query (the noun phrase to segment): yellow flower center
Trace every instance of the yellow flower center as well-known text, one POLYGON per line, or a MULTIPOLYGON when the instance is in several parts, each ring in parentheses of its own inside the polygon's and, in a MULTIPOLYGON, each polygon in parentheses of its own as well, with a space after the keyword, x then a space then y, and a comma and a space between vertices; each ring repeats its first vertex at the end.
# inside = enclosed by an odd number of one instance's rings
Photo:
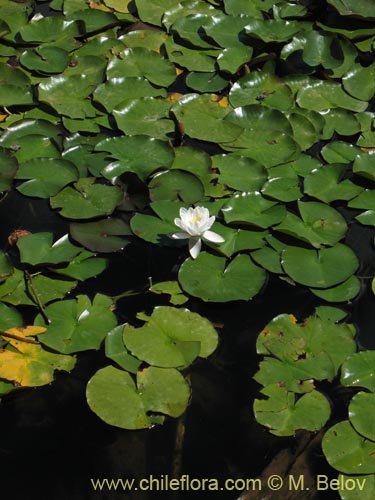
POLYGON ((194 216, 191 218, 191 222, 194 223, 199 222, 203 219, 199 216, 194 216))

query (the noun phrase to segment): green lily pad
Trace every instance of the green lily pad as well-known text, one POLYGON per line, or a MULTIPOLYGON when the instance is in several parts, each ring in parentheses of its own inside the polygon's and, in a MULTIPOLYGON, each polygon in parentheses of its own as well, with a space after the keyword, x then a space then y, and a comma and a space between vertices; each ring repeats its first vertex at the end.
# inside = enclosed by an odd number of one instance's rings
POLYGON ((374 160, 375 156, 375 151, 370 151, 367 153, 363 153, 361 152, 355 157, 353 165, 353 172, 361 176, 371 180, 375 180, 375 164, 374 160))
POLYGON ((289 235, 310 243, 317 248, 327 245, 333 246, 337 243, 345 236, 347 229, 347 225, 343 216, 333 208, 328 205, 317 202, 302 202, 298 201, 298 207, 302 218, 300 218, 288 211, 284 219, 275 229, 289 235))
POLYGON ((304 285, 315 288, 329 288, 342 282, 349 278, 355 272, 358 267, 358 260, 355 254, 348 246, 339 243, 330 248, 325 248, 318 250, 312 250, 291 246, 287 247, 282 253, 282 266, 285 272, 295 281, 304 285))
POLYGON ((119 105, 126 99, 138 99, 144 97, 166 97, 166 89, 154 87, 145 77, 123 77, 121 78, 113 78, 108 80, 104 83, 99 85, 95 90, 93 95, 96 102, 98 102, 105 108, 107 112, 112 112, 113 109, 119 105))
POLYGON ((73 258, 67 266, 62 268, 54 269, 52 270, 56 273, 65 276, 67 276, 80 281, 84 281, 90 278, 95 277, 101 273, 106 269, 108 263, 107 259, 102 258, 98 257, 94 254, 88 251, 84 250, 80 254, 73 258))
POLYGON ((55 125, 50 121, 43 119, 20 119, 8 127, 0 137, 0 145, 3 147, 8 147, 14 149, 18 149, 18 140, 26 136, 35 135, 48 137, 54 141, 58 145, 62 145, 61 131, 58 126, 55 125))
POLYGON ((274 75, 264 72, 253 72, 241 78, 232 86, 229 96, 230 102, 234 108, 260 103, 265 106, 283 111, 289 110, 293 105, 294 100, 292 91, 285 83, 274 75))
POLYGON ((62 37, 72 37, 80 36, 81 34, 78 24, 74 21, 66 21, 62 16, 56 16, 44 17, 36 16, 31 19, 27 25, 21 27, 20 32, 22 39, 26 42, 52 42, 57 40, 62 37))
POLYGON ((29 70, 40 72, 46 74, 62 73, 69 63, 70 59, 68 52, 58 47, 48 46, 43 46, 43 45, 35 49, 30 49, 23 52, 20 57, 20 63, 29 70))
POLYGON ((163 87, 167 87, 175 80, 176 76, 174 65, 168 59, 164 59, 159 53, 142 47, 125 48, 119 55, 119 58, 115 58, 110 61, 107 67, 107 79, 129 77, 144 77, 153 84, 163 87))
POLYGON ((114 211, 116 207, 122 200, 123 194, 120 188, 113 186, 107 186, 98 184, 94 184, 96 178, 84 178, 74 183, 74 187, 67 187, 61 191, 55 196, 49 199, 52 209, 60 208, 60 214, 66 217, 74 219, 84 219, 93 218, 98 216, 109 215, 114 211))
POLYGON ((267 179, 267 171, 262 165, 252 159, 232 154, 222 155, 216 155, 212 157, 213 168, 218 169, 220 173, 218 179, 224 184, 231 188, 242 191, 259 191, 267 179))
POLYGON ((112 111, 119 129, 123 131, 126 135, 137 135, 139 134, 148 135, 157 139, 168 140, 168 136, 174 132, 175 126, 174 122, 168 118, 169 115, 170 103, 164 100, 152 97, 145 97, 137 99, 131 99, 124 101, 112 111))
POLYGON ((186 85, 193 90, 204 93, 207 92, 219 92, 224 90, 229 84, 228 80, 222 77, 219 73, 215 72, 190 72, 186 79, 186 85))
MULTIPOLYGON (((203 72, 215 72, 216 68, 215 62, 215 58, 208 54, 206 49, 201 50, 188 48, 174 42, 172 37, 169 37, 166 41, 164 45, 169 61, 182 68, 186 68, 188 71, 203 72)), ((219 54, 219 49, 215 53, 219 54)))
POLYGON ((95 86, 89 81, 85 75, 73 75, 71 76, 53 76, 43 81, 39 84, 38 91, 39 100, 48 104, 54 108, 58 113, 73 118, 82 119, 91 116, 95 116, 96 112, 88 98, 95 86))
POLYGON ((138 368, 142 365, 142 361, 131 355, 124 345, 123 336, 124 325, 118 325, 108 333, 105 339, 105 353, 108 358, 114 361, 117 365, 126 370, 132 373, 137 373, 138 368))
POLYGON ((78 180, 78 172, 75 166, 70 161, 51 158, 35 158, 20 164, 16 176, 17 179, 29 179, 17 187, 18 191, 27 196, 33 196, 41 198, 48 198, 57 194, 66 185, 78 180))
POLYGON ((362 351, 354 354, 344 362, 341 371, 341 384, 351 387, 360 387, 369 389, 371 392, 375 392, 374 366, 375 360, 375 351, 362 351))
POLYGON ((22 327, 24 322, 22 316, 19 311, 15 308, 7 305, 0 301, 0 330, 3 331, 13 328, 18 327, 22 327))
POLYGON ((179 243, 168 236, 176 231, 177 227, 174 223, 159 219, 160 218, 149 215, 137 213, 132 218, 130 222, 130 227, 135 235, 147 241, 158 244, 169 246, 175 246, 179 243))
POLYGON ((52 244, 54 234, 46 232, 41 232, 28 235, 18 239, 17 245, 20 252, 21 262, 33 265, 46 264, 57 264, 70 261, 80 252, 80 248, 70 243, 68 233, 52 244))
POLYGON ((245 250, 252 250, 263 247, 265 244, 265 237, 268 233, 265 231, 250 231, 238 228, 236 229, 215 222, 212 228, 216 233, 223 237, 225 241, 219 245, 215 244, 211 244, 208 240, 206 244, 217 250, 226 256, 229 257, 238 252, 245 250))
POLYGON ((371 394, 366 392, 358 392, 352 399, 349 405, 349 420, 357 432, 366 438, 375 441, 375 425, 372 416, 375 409, 375 394, 371 394))
POLYGON ((360 490, 361 500, 373 500, 375 493, 375 474, 361 475, 348 475, 340 474, 338 477, 339 484, 345 484, 345 489, 340 491, 340 496, 342 500, 356 500, 358 497, 358 492, 360 490))
POLYGON ((355 146, 351 144, 346 143, 342 141, 333 141, 323 147, 321 151, 321 156, 325 159, 327 163, 348 163, 352 162, 361 151, 355 146))
POLYGON ((157 294, 166 294, 170 296, 169 302, 173 305, 181 305, 185 303, 190 299, 186 296, 183 292, 177 281, 163 281, 165 282, 154 283, 150 288, 150 292, 157 294))
POLYGON ((350 200, 360 194, 364 189, 347 179, 342 180, 347 169, 346 165, 338 163, 340 164, 325 165, 319 169, 315 170, 305 177, 304 186, 304 192, 326 203, 336 200, 350 200))
POLYGON ((18 164, 16 158, 7 151, 1 148, 0 151, 0 160, 1 164, 0 173, 0 192, 8 190, 12 185, 13 179, 15 176, 18 168, 18 164))
POLYGON ((132 234, 132 233, 128 225, 120 219, 109 218, 89 223, 70 223, 70 232, 72 237, 81 244, 93 252, 113 252, 124 248, 129 242, 128 240, 123 238, 122 236, 127 236, 132 234))
POLYGON ((181 200, 189 204, 197 203, 204 195, 204 187, 198 178, 194 175, 181 170, 174 169, 167 171, 161 172, 155 175, 149 184, 150 198, 153 201, 168 200, 181 200))
POLYGON ((176 417, 182 414, 188 403, 190 395, 190 388, 184 378, 177 370, 152 367, 147 368, 137 373, 137 387, 128 372, 109 366, 98 371, 89 381, 86 393, 88 404, 94 413, 107 423, 111 425, 126 429, 140 429, 150 427, 156 423, 162 423, 164 418, 154 413, 164 413, 176 417))
POLYGON ((231 197, 229 201, 223 206, 222 211, 224 215, 224 218, 227 223, 237 222, 235 223, 246 223, 254 225, 264 229, 279 223, 282 221, 286 214, 286 209, 284 205, 281 205, 274 201, 267 200, 258 192, 245 192, 231 197))
POLYGON ((240 126, 224 121, 224 118, 232 108, 221 107, 220 102, 214 102, 212 95, 186 94, 177 101, 171 108, 178 121, 183 128, 184 133, 193 138, 215 142, 227 142, 235 139, 243 132, 240 126))
POLYGON ((61 299, 77 285, 77 281, 52 278, 39 274, 32 278, 32 287, 29 280, 25 280, 25 276, 22 271, 15 269, 14 273, 3 282, 0 286, 0 300, 13 305, 25 305, 38 306, 37 294, 40 303, 44 305, 54 300, 61 299))
POLYGON ((217 58, 217 63, 221 71, 226 72, 233 74, 237 72, 244 64, 251 60, 252 55, 253 51, 252 47, 241 45, 237 47, 231 47, 223 49, 220 53, 217 58))
POLYGON ((254 405, 254 414, 257 421, 261 424, 267 426, 272 434, 279 436, 292 436, 299 429, 304 429, 310 431, 316 431, 322 428, 328 420, 331 412, 330 405, 326 397, 321 393, 315 390, 305 394, 296 401, 295 394, 282 387, 278 384, 272 384, 263 389, 261 393, 269 399, 255 400, 254 405))
POLYGON ((344 324, 337 324, 331 320, 323 320, 316 316, 310 316, 303 324, 299 324, 292 315, 282 314, 271 320, 261 332, 257 340, 257 352, 266 356, 272 355, 285 363, 295 380, 303 381, 311 379, 320 380, 331 380, 335 377, 340 366, 347 357, 355 352, 356 346, 354 339, 354 329, 352 325, 344 324))
POLYGON ((129 137, 116 137, 106 139, 98 143, 95 149, 101 151, 106 151, 119 161, 108 165, 102 172, 103 176, 108 179, 121 175, 126 172, 135 172, 141 180, 146 180, 148 176, 156 170, 163 167, 168 168, 172 165, 174 158, 174 154, 172 148, 163 141, 141 135, 129 137))
POLYGON ((328 3, 334 6, 338 10, 340 14, 344 16, 348 16, 363 17, 368 20, 375 19, 375 6, 371 0, 328 0, 328 3))
POLYGON ((186 309, 178 309, 166 306, 156 307, 151 316, 142 319, 148 319, 142 327, 135 328, 128 324, 124 328, 123 337, 126 348, 135 356, 151 365, 162 367, 169 367, 184 368, 191 364, 197 356, 206 358, 216 349, 218 340, 217 332, 209 321, 201 316, 186 309))
POLYGON ((297 176, 293 177, 273 177, 268 180, 261 189, 261 193, 266 196, 276 200, 286 202, 295 201, 302 197, 302 193, 299 186, 300 182, 297 176))
MULTIPOLYGON (((92 302, 87 296, 79 295, 76 300, 65 300, 56 302, 46 307, 45 312, 50 321, 46 332, 41 340, 43 344, 59 352, 67 354, 82 351, 89 349, 99 349, 102 342, 106 334, 113 329, 116 324, 116 319, 114 315, 111 311, 112 302, 110 298, 100 294, 96 294, 92 302)), ((45 326, 44 318, 39 314, 35 319, 34 325, 45 326)))
POLYGON ((373 474, 375 471, 375 443, 366 439, 354 430, 349 421, 344 421, 335 425, 328 430, 323 437, 322 446, 325 457, 331 466, 343 473, 352 474, 373 474))
POLYGON ((359 293, 361 289, 361 282, 356 276, 352 276, 345 281, 337 286, 326 289, 318 289, 310 288, 310 291, 315 295, 329 302, 348 302, 356 297, 359 293))
POLYGON ((184 291, 191 295, 198 297, 209 302, 225 302, 233 300, 249 300, 261 290, 266 278, 266 274, 264 270, 253 263, 249 256, 245 255, 237 255, 228 265, 225 258, 211 255, 206 252, 202 252, 196 259, 188 259, 181 265, 178 276, 180 284, 184 291))
POLYGON ((311 80, 311 82, 300 89, 297 94, 297 103, 300 107, 317 111, 323 111, 333 107, 337 107, 359 112, 367 110, 367 102, 356 99, 347 94, 339 83, 325 80, 311 80))

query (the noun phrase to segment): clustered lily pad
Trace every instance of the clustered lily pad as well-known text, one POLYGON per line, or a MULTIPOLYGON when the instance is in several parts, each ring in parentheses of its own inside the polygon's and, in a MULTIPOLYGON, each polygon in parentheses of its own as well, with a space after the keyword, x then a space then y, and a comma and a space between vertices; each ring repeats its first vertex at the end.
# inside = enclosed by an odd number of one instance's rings
MULTIPOLYGON (((375 64, 375 10, 370 0, 327 0, 326 11, 320 2, 222 0, 169 1, 67 0, 0 0, 0 190, 5 193, 15 188, 22 196, 44 199, 70 229, 61 239, 44 232, 18 238, 19 257, 0 255, 0 304, 12 322, 23 323, 13 306, 28 305, 40 313, 35 321, 48 329, 37 342, 68 356, 80 350, 100 348, 104 340, 107 357, 121 368, 108 367, 94 376, 88 390, 89 405, 108 423, 133 428, 146 427, 162 420, 159 413, 175 416, 188 404, 187 390, 179 370, 188 366, 200 354, 204 339, 175 338, 164 331, 157 333, 161 359, 143 345, 160 311, 141 328, 126 326, 123 340, 109 299, 100 294, 65 298, 79 283, 100 274, 108 263, 102 255, 120 251, 133 242, 151 244, 180 253, 182 261, 174 280, 151 286, 151 292, 168 295, 177 307, 192 297, 209 302, 250 300, 264 289, 269 274, 310 291, 313 300, 346 304, 358 297, 363 282, 356 274, 361 263, 346 239, 349 224, 354 218, 361 224, 375 227, 374 114, 373 108, 375 64), (204 207, 215 220, 211 230, 225 241, 205 241, 204 251, 191 260, 186 241, 171 238, 181 208, 204 207), (120 388, 109 399, 131 401, 137 409, 127 420, 121 412, 111 415, 102 393, 118 382, 120 388), (158 384, 170 377, 174 389, 184 386, 180 407, 172 409, 158 384), (139 362, 150 365, 139 372, 139 362), (142 385, 150 388, 140 397, 142 385), (94 330, 91 338, 85 324, 94 330)), ((311 431, 321 427, 330 414, 325 399, 307 380, 331 380, 345 358, 337 359, 330 343, 325 354, 316 351, 312 331, 323 319, 310 320, 304 327, 292 325, 284 318, 286 331, 297 350, 313 341, 312 357, 296 361, 293 353, 281 354, 281 342, 262 347, 267 355, 260 372, 271 389, 266 391, 270 402, 260 404, 259 419, 281 435, 293 433, 309 410, 321 416, 308 424, 311 431), (285 418, 281 427, 266 418, 275 397, 285 418), (272 374, 281 372, 289 387, 276 387, 272 374), (310 389, 296 402, 297 387, 310 389), (302 366, 306 376, 295 371, 302 366)), ((328 324, 345 342, 336 349, 354 345, 349 326, 328 324)), ((371 405, 363 395, 355 403, 371 405)))

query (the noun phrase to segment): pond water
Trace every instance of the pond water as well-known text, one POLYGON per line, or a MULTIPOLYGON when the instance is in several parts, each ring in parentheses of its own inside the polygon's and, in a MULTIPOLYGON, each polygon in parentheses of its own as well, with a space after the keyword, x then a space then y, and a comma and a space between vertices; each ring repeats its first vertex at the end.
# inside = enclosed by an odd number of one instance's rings
MULTIPOLYGON (((165 498, 165 493, 95 493, 89 480, 97 478, 128 478, 161 477, 171 475, 176 442, 176 431, 181 422, 170 419, 164 425, 150 430, 126 431, 105 425, 87 406, 85 392, 87 381, 106 362, 103 354, 91 351, 79 355, 77 366, 71 374, 59 373, 54 384, 36 389, 22 389, 4 397, 0 406, 0 424, 3 430, 0 453, 3 475, 3 488, 14 498, 65 500, 119 498, 140 499, 165 498)), ((191 367, 192 401, 183 419, 185 437, 180 455, 180 472, 194 478, 234 479, 258 476, 281 449, 296 446, 293 439, 273 437, 253 419, 252 402, 259 395, 259 386, 252 379, 259 361, 255 351, 255 337, 268 321, 278 314, 287 312, 301 318, 308 316, 319 302, 308 292, 273 278, 262 293, 250 302, 236 302, 224 305, 208 304, 198 311, 215 323, 220 333, 220 346, 210 359, 197 362, 191 367)), ((111 295, 144 285, 150 275, 154 281, 171 278, 179 254, 171 249, 168 258, 154 246, 129 245, 124 251, 113 255, 108 270, 99 278, 85 283, 85 293, 90 293, 90 288, 111 295)), ((63 235, 65 228, 42 201, 32 202, 13 192, 0 205, 0 219, 2 227, 1 246, 6 249, 6 235, 18 227, 32 231, 48 230, 63 235)), ((151 309, 161 300, 145 295, 127 297, 118 303, 118 312, 123 321, 134 321, 136 312, 151 309)), ((321 454, 315 453, 309 465, 319 473, 338 474, 329 468, 321 454)), ((361 323, 364 316, 372 311, 366 293, 355 309, 356 320, 361 323)), ((175 498, 207 498, 207 492, 187 492, 175 498)), ((233 499, 237 496, 232 492, 216 492, 211 498, 233 499)), ((361 335, 361 343, 367 340, 361 335)))

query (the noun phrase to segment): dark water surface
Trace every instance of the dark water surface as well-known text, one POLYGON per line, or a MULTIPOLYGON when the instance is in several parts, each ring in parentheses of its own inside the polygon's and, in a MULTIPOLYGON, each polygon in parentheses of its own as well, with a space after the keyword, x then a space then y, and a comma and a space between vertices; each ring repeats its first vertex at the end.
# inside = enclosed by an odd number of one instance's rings
MULTIPOLYGON (((22 389, 4 397, 0 405, 2 490, 5 499, 46 500, 126 499, 137 500, 172 498, 169 492, 95 492, 90 479, 142 478, 171 476, 178 420, 168 419, 165 425, 148 430, 128 431, 111 427, 100 420, 87 406, 85 392, 87 382, 94 373, 109 362, 100 351, 78 354, 78 364, 71 374, 59 373, 54 384, 36 389, 22 389)), ((182 448, 180 472, 194 478, 212 478, 223 481, 227 478, 257 477, 280 449, 293 446, 294 440, 274 437, 256 423, 252 414, 252 402, 259 394, 259 387, 252 379, 259 361, 255 351, 255 338, 266 323, 278 314, 286 312, 301 318, 307 317, 320 302, 307 291, 272 278, 262 294, 249 303, 239 302, 221 305, 192 305, 217 325, 220 333, 220 347, 209 360, 202 360, 194 364, 191 371, 192 401, 184 417, 185 437, 182 448)), ((170 249, 162 249, 142 243, 142 245, 129 245, 124 251, 112 256, 112 263, 102 276, 85 283, 84 293, 102 292, 113 295, 145 285, 150 275, 155 282, 171 278, 180 253, 170 249)), ((67 230, 60 218, 52 215, 45 201, 33 201, 12 192, 0 205, 1 249, 7 249, 6 238, 11 231, 19 228, 34 231, 53 231, 58 237, 67 230)), ((364 289, 362 299, 355 304, 353 317, 361 327, 360 342, 367 348, 374 347, 369 325, 373 322, 373 296, 364 289)), ((140 296, 126 298, 117 304, 121 321, 132 321, 139 310, 151 311, 160 300, 159 296, 140 296)), ((227 492, 190 492, 172 497, 184 500, 189 498, 234 500, 239 494, 227 492)), ((369 248, 372 233, 360 232, 360 239, 354 227, 349 234, 349 243, 354 247, 359 240, 363 248, 369 248)), ((316 454, 312 467, 320 474, 328 473, 335 477, 337 473, 328 468, 322 454, 316 454)), ((373 260, 370 252, 365 260, 366 272, 372 272, 373 260)), ((346 414, 334 416, 343 420, 346 414)), ((30 311, 25 307, 26 319, 30 311)))

